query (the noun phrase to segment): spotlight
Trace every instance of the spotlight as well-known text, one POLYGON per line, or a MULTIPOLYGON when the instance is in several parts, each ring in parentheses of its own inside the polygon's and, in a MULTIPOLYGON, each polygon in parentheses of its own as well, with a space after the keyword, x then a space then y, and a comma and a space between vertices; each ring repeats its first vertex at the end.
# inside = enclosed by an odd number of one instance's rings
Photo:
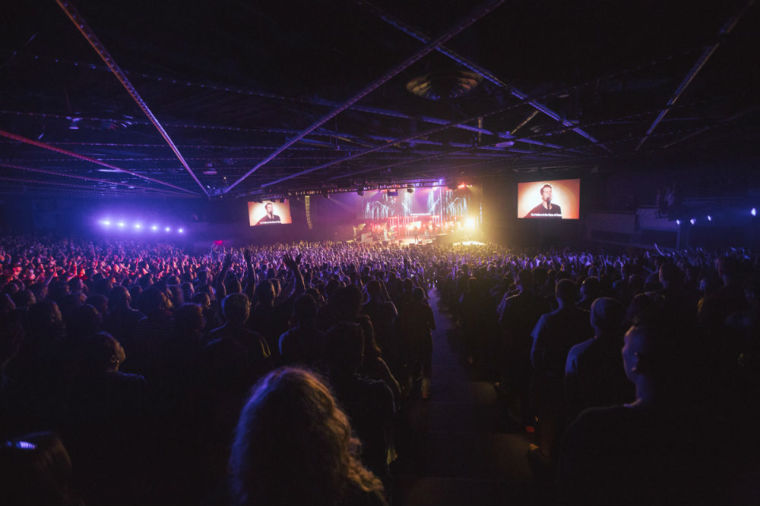
POLYGON ((179 228, 178 231, 179 234, 183 234, 184 233, 184 229, 183 228, 179 228))
POLYGON ((750 213, 753 217, 757 215, 757 211, 756 208, 753 207, 750 212, 750 213))
POLYGON ((151 226, 151 230, 155 232, 158 230, 158 225, 155 225, 155 224, 151 226))
POLYGON ((696 220, 695 218, 691 218, 689 221, 692 226, 696 224, 696 220))
POLYGON ((465 222, 465 228, 469 230, 473 230, 476 228, 477 224, 475 218, 467 218, 465 222))
POLYGON ((126 224, 124 223, 126 222, 121 221, 117 223, 119 228, 124 228, 126 224))
POLYGON ((711 215, 707 215, 706 219, 707 219, 708 222, 711 222, 712 221, 712 217, 711 215))
POLYGON ((680 226, 681 225, 681 221, 680 219, 676 219, 676 225, 680 226))
POLYGON ((106 227, 110 227, 111 223, 111 221, 107 219, 106 220, 102 220, 100 223, 104 226, 106 227))
POLYGON ((171 232, 171 227, 168 226, 164 228, 164 231, 168 233, 169 232, 171 232))
POLYGON ((142 228, 142 224, 140 223, 136 223, 135 222, 134 227, 137 230, 141 230, 142 228))

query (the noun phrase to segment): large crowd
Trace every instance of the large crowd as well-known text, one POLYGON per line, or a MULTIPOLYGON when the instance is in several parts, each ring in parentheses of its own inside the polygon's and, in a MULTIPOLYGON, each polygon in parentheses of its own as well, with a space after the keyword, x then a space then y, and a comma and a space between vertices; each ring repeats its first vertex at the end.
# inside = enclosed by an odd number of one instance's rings
POLYGON ((535 436, 534 464, 551 475, 561 503, 713 503, 739 492, 759 462, 755 427, 760 381, 760 264, 748 251, 661 251, 610 253, 565 250, 513 251, 494 245, 407 247, 345 243, 298 243, 190 252, 169 245, 0 237, 0 429, 2 474, 8 486, 0 487, 0 503, 83 503, 383 504, 392 501, 392 467, 400 452, 393 434, 405 405, 430 398, 435 379, 431 361, 435 320, 427 296, 436 289, 442 306, 456 322, 463 361, 487 375, 499 390, 517 428, 535 436))

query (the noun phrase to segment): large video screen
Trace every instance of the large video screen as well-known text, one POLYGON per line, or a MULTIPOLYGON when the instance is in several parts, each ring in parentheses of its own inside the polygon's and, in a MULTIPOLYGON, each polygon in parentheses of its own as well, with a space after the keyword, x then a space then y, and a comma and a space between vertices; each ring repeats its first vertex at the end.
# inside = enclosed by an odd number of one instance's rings
POLYGON ((522 219, 541 219, 546 220, 559 219, 574 220, 579 219, 580 209, 580 179, 566 179, 562 180, 546 180, 522 183, 518 183, 517 196, 517 218, 522 219))
POLYGON ((248 202, 248 209, 249 223, 251 227, 263 225, 292 224, 290 205, 287 199, 281 200, 266 200, 262 202, 248 202))
POLYGON ((398 190, 379 190, 365 191, 363 196, 358 200, 357 218, 361 220, 384 220, 388 218, 397 218, 419 216, 438 216, 445 220, 454 219, 478 212, 478 208, 480 201, 480 188, 464 184, 454 190, 443 186, 424 188, 417 188, 411 193, 402 188, 398 190))

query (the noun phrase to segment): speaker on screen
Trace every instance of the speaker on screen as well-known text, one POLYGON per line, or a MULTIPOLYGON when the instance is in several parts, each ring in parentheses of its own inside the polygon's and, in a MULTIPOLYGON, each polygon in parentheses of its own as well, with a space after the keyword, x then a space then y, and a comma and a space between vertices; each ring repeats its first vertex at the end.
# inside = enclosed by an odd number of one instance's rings
POLYGON ((562 180, 546 180, 522 183, 518 183, 517 208, 517 218, 522 219, 538 219, 547 220, 560 219, 575 220, 579 219, 580 203, 580 179, 566 179, 562 180))
POLYGON ((281 199, 280 201, 270 200, 266 200, 262 202, 248 202, 248 209, 249 223, 251 227, 265 225, 292 224, 290 205, 288 199, 281 199))

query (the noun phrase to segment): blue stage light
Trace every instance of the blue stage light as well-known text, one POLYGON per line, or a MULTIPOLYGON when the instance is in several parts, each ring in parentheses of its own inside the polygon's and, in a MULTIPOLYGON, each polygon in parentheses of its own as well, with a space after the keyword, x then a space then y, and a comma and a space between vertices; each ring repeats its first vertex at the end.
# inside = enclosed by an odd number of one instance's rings
POLYGON ((164 228, 164 231, 168 233, 169 232, 171 232, 171 227, 168 227, 168 226, 164 228))
POLYGON ((142 224, 138 222, 134 224, 134 228, 137 230, 141 230, 142 228, 142 224))
POLYGON ((107 219, 100 221, 100 224, 106 227, 110 227, 111 223, 111 221, 107 219))
POLYGON ((158 225, 155 225, 155 224, 151 226, 151 230, 155 232, 158 230, 158 225))
POLYGON ((118 227, 120 228, 124 228, 126 224, 124 223, 126 222, 120 221, 118 223, 118 227))
POLYGON ((753 207, 750 212, 750 213, 753 217, 757 215, 757 211, 756 208, 753 207))
POLYGON ((178 233, 182 234, 184 233, 184 229, 183 228, 179 228, 178 231, 178 233))
POLYGON ((711 215, 707 215, 706 219, 707 219, 708 222, 711 222, 712 221, 712 217, 711 215))
POLYGON ((676 225, 679 225, 680 227, 681 223, 680 219, 676 219, 676 225))
POLYGON ((690 223, 692 226, 696 224, 696 220, 695 218, 691 218, 690 221, 690 223))

